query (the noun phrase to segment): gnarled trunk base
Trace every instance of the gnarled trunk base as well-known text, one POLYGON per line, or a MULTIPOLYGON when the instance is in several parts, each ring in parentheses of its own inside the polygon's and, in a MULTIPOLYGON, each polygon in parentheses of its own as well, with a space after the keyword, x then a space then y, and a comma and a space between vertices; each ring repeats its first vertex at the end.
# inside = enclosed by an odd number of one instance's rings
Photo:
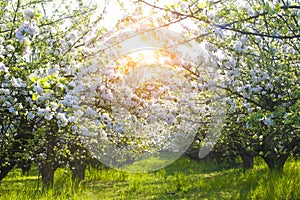
POLYGON ((54 174, 56 170, 57 169, 52 162, 45 162, 40 165, 40 173, 42 177, 43 189, 43 190, 48 189, 52 187, 53 187, 54 179, 54 174))
POLYGON ((81 161, 77 161, 79 162, 74 162, 70 164, 72 175, 72 179, 75 181, 79 181, 84 180, 85 176, 85 174, 86 164, 81 161))
POLYGON ((243 165, 243 170, 252 169, 254 165, 254 155, 253 155, 250 153, 241 153, 240 155, 242 159, 243 165))
POLYGON ((264 160, 267 164, 270 170, 274 172, 282 173, 283 171, 284 165, 288 157, 288 155, 282 155, 278 156, 274 155, 275 156, 271 155, 270 155, 263 157, 264 160))
POLYGON ((11 162, 10 164, 4 167, 1 167, 0 170, 0 182, 4 179, 7 174, 13 169, 16 164, 15 162, 11 162))

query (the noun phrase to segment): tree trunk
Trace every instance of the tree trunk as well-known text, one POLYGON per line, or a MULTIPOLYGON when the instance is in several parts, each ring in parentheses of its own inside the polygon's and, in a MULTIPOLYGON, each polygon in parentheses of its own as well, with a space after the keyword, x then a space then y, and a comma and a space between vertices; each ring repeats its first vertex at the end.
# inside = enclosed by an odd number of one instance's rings
POLYGON ((253 168, 254 164, 254 155, 252 153, 244 152, 245 153, 240 153, 240 155, 242 159, 243 164, 243 168, 244 170, 251 169, 253 168))
POLYGON ((85 176, 86 163, 85 165, 84 161, 75 161, 70 164, 72 175, 72 179, 75 181, 79 181, 84 180, 85 176))
POLYGON ((7 174, 13 169, 16 164, 15 162, 11 162, 8 166, 2 167, 1 165, 0 174, 0 182, 4 179, 7 174))
POLYGON ((40 172, 42 177, 43 189, 48 189, 52 187, 53 187, 54 179, 54 173, 56 169, 56 168, 52 162, 46 161, 40 165, 40 172))
POLYGON ((21 157, 16 155, 25 153, 24 150, 25 149, 29 147, 27 145, 29 140, 33 139, 33 135, 32 132, 33 126, 23 118, 22 118, 17 132, 14 136, 13 141, 10 148, 7 149, 7 154, 3 155, 1 155, 0 160, 1 160, 0 165, 0 182, 14 167, 14 166, 18 164, 17 160, 21 157), (2 166, 5 160, 8 160, 9 164, 5 166, 2 166))
POLYGON ((267 164, 270 170, 273 171, 280 173, 284 172, 283 171, 284 165, 288 157, 288 155, 279 155, 281 156, 275 155, 271 155, 271 154, 262 158, 264 159, 264 160, 267 164))

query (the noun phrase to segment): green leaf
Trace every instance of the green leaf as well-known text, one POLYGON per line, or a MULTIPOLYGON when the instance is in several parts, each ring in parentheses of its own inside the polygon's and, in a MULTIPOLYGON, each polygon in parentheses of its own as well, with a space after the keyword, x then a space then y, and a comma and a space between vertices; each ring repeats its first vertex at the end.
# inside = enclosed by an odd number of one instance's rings
POLYGON ((35 83, 36 81, 37 83, 38 78, 39 77, 35 76, 31 78, 30 77, 30 81, 35 83))
POLYGON ((32 96, 32 100, 35 101, 37 98, 37 94, 34 93, 32 96))
POLYGON ((205 7, 205 5, 203 3, 199 2, 198 1, 197 7, 201 9, 204 9, 205 7))

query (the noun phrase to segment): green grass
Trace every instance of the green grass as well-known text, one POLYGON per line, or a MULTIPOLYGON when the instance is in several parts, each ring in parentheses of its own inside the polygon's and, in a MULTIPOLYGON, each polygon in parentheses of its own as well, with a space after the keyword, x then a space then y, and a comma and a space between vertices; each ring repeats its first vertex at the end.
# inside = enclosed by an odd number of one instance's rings
POLYGON ((63 200, 70 199, 80 200, 111 199, 203 199, 277 199, 300 199, 300 161, 295 161, 289 160, 285 166, 284 173, 281 175, 269 172, 265 164, 260 159, 256 160, 255 168, 244 173, 242 169, 238 168, 231 168, 225 165, 217 165, 211 162, 202 162, 190 160, 187 158, 181 158, 173 164, 165 168, 155 172, 137 174, 133 174, 112 169, 104 169, 100 170, 92 169, 86 171, 86 179, 78 187, 72 183, 70 172, 60 168, 55 174, 55 181, 53 189, 43 193, 41 191, 41 183, 38 183, 38 179, 36 169, 33 169, 28 176, 22 176, 19 169, 13 170, 3 181, 0 187, 0 199, 7 200, 26 199, 59 199, 63 200))

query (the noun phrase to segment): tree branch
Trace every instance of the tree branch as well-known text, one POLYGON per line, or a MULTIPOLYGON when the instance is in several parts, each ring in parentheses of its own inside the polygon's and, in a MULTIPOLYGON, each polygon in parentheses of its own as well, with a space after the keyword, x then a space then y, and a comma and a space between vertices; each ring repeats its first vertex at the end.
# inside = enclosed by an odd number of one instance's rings
POLYGON ((300 34, 295 35, 291 36, 287 35, 270 35, 262 33, 251 32, 239 30, 234 28, 227 27, 222 25, 215 25, 222 29, 229 30, 240 33, 244 35, 252 35, 256 36, 272 38, 279 39, 291 39, 300 38, 300 34))

